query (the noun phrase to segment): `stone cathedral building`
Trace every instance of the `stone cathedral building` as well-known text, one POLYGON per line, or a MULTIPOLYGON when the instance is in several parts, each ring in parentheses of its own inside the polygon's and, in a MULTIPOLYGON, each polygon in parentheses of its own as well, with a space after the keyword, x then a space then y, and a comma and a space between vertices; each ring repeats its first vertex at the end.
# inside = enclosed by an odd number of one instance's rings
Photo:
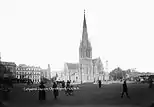
POLYGON ((87 26, 86 22, 85 11, 84 12, 83 29, 82 36, 82 40, 80 41, 79 52, 79 63, 65 63, 64 66, 64 73, 63 78, 66 82, 66 80, 71 80, 73 82, 83 82, 81 83, 88 82, 93 82, 99 80, 97 79, 102 80, 104 80, 104 69, 103 64, 100 58, 101 57, 95 58, 97 59, 92 59, 92 47, 90 42, 88 38, 87 26))

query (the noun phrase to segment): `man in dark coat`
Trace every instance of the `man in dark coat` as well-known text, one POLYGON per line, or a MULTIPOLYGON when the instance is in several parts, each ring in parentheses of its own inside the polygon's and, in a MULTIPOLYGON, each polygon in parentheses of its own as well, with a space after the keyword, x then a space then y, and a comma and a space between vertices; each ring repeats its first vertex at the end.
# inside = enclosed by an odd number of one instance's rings
POLYGON ((59 94, 57 84, 55 81, 53 84, 53 90, 54 98, 57 99, 57 97, 59 94))
POLYGON ((98 80, 99 88, 101 88, 101 80, 98 80))
POLYGON ((41 101, 46 99, 45 87, 43 82, 41 82, 39 88, 39 100, 41 101))
POLYGON ((149 88, 152 88, 152 85, 153 81, 151 77, 149 80, 149 88))
POLYGON ((62 83, 62 87, 64 90, 65 86, 65 81, 63 79, 62 83))
POLYGON ((126 80, 125 80, 123 84, 123 91, 121 95, 121 98, 123 98, 124 92, 127 96, 127 98, 130 98, 128 94, 128 90, 126 80))
POLYGON ((71 94, 70 91, 70 87, 71 89, 70 85, 70 81, 68 79, 66 85, 66 89, 65 93, 66 95, 70 95, 71 94))

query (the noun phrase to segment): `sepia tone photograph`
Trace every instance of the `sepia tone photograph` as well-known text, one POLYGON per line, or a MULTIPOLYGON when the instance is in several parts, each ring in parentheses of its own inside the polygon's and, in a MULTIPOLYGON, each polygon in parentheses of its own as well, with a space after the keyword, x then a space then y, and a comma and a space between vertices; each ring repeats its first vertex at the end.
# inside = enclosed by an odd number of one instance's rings
POLYGON ((154 27, 154 0, 73 0, 0 0, 0 107, 154 107, 154 27))

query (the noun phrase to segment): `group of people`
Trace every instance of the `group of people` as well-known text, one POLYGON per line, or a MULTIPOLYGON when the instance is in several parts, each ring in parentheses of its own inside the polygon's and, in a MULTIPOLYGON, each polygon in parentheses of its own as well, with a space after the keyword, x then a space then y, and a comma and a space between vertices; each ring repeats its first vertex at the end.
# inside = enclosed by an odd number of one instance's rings
MULTIPOLYGON (((39 100, 41 101, 46 100, 46 93, 44 89, 46 88, 44 84, 45 83, 41 81, 39 87, 41 90, 39 90, 39 100)), ((59 94, 59 93, 56 81, 54 81, 53 84, 52 89, 53 87, 53 94, 55 99, 57 99, 57 97, 59 94)))
POLYGON ((65 89, 66 88, 65 93, 68 97, 68 95, 73 95, 73 87, 70 83, 72 82, 68 81, 67 81, 66 85, 65 89))
MULTIPOLYGON (((65 94, 68 96, 69 95, 73 95, 73 87, 70 82, 69 79, 66 84, 66 86, 64 80, 61 84, 63 90, 65 90, 65 94)), ((45 100, 46 100, 46 94, 44 89, 46 88, 43 82, 40 82, 39 88, 42 90, 39 90, 39 99, 40 101, 45 100)), ((60 84, 55 81, 53 83, 53 86, 52 86, 54 98, 55 98, 56 100, 59 95, 59 88, 58 90, 59 86, 58 85, 60 84)))

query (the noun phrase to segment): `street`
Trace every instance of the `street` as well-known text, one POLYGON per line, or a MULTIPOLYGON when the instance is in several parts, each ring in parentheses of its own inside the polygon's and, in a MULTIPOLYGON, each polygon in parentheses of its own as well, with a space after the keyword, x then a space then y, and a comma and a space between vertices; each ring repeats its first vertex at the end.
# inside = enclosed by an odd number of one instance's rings
POLYGON ((71 106, 78 107, 86 107, 84 106, 91 107, 149 107, 154 100, 154 89, 150 89, 148 88, 148 84, 128 84, 128 91, 131 98, 132 99, 128 99, 125 95, 124 98, 122 98, 120 96, 122 89, 122 84, 114 84, 102 85, 102 88, 99 89, 97 84, 87 83, 85 84, 79 85, 79 90, 75 90, 73 96, 66 96, 64 93, 64 91, 60 91, 59 95, 57 100, 54 99, 52 91, 47 91, 46 94, 46 101, 42 102, 43 103, 39 102, 38 97, 38 91, 24 92, 22 89, 23 86, 16 86, 10 94, 10 99, 8 103, 9 107, 55 107, 60 107, 58 106, 65 107, 73 107, 71 106))

